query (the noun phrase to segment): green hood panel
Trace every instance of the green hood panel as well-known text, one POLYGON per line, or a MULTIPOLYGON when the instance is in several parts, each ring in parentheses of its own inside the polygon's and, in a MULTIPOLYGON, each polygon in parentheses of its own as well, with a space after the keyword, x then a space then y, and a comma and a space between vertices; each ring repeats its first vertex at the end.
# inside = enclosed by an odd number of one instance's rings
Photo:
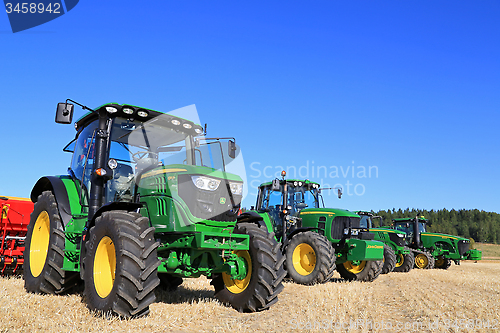
POLYGON ((330 208, 307 208, 300 211, 299 216, 300 217, 315 215, 319 215, 324 214, 322 215, 337 216, 358 217, 360 217, 358 215, 351 212, 347 210, 342 209, 330 208))
POLYGON ((427 233, 421 233, 421 237, 430 237, 444 239, 451 239, 460 241, 461 240, 468 241, 468 239, 466 238, 444 234, 436 233, 431 233, 425 232, 427 233))

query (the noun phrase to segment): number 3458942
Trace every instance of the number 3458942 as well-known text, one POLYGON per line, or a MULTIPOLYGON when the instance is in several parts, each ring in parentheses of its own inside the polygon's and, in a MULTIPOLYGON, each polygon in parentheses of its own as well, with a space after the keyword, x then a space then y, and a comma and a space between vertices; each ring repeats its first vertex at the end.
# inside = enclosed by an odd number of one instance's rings
POLYGON ((50 3, 46 6, 42 3, 18 3, 14 4, 10 3, 6 3, 6 12, 9 14, 13 12, 25 14, 30 14, 28 13, 34 14, 38 13, 40 14, 46 12, 56 14, 60 14, 61 4, 59 3, 50 3))

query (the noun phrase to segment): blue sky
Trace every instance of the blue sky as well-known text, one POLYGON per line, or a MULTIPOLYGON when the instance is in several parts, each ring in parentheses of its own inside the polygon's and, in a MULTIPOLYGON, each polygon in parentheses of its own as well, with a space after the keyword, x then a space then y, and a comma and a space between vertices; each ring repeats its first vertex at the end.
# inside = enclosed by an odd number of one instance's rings
MULTIPOLYGON (((282 167, 329 185, 344 185, 344 197, 339 201, 333 194, 324 196, 327 206, 354 209, 420 208, 425 209, 477 209, 500 212, 499 200, 500 40, 500 3, 496 1, 251 1, 81 1, 73 10, 57 19, 33 29, 13 34, 6 14, 0 14, 0 100, 2 104, 0 172, 0 195, 27 197, 40 176, 65 173, 71 157, 61 149, 74 135, 73 127, 54 124, 56 103, 70 98, 92 107, 109 102, 128 103, 165 112, 195 103, 202 122, 207 122, 210 136, 235 136, 243 151, 249 186, 269 180, 282 167), (371 167, 372 174, 363 174, 358 172, 371 167)), ((255 202, 255 189, 251 186, 244 204, 248 207, 255 202)))

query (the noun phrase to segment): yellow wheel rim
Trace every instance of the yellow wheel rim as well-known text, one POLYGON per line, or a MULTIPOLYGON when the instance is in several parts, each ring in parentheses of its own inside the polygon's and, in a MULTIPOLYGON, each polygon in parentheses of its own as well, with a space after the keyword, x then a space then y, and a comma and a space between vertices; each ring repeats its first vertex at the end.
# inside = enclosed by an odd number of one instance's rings
POLYGON ((443 257, 439 257, 437 261, 436 259, 435 265, 436 267, 440 267, 444 266, 445 260, 443 257))
POLYGON ((423 268, 427 267, 428 263, 428 259, 426 255, 422 254, 418 254, 415 258, 415 263, 417 267, 422 269, 423 268))
POLYGON ((352 261, 345 261, 347 262, 343 263, 344 268, 351 273, 356 274, 362 272, 366 265, 366 261, 361 261, 359 265, 355 265, 352 261))
POLYGON ((247 273, 244 279, 239 280, 235 279, 231 279, 230 275, 226 273, 222 273, 222 277, 227 290, 234 294, 238 294, 244 291, 248 286, 250 282, 252 274, 252 263, 250 255, 248 251, 244 250, 240 250, 232 252, 239 257, 243 257, 247 264, 247 273))
POLYGON ((50 219, 48 214, 46 211, 42 211, 38 216, 34 226, 30 246, 30 257, 29 262, 31 273, 33 277, 37 277, 41 274, 46 261, 48 251, 50 236, 50 219))
POLYGON ((293 267, 299 274, 304 276, 308 275, 312 273, 316 265, 316 257, 314 249, 310 245, 305 243, 300 243, 294 250, 292 256, 293 267))
POLYGON ((105 236, 100 241, 97 247, 94 260, 93 275, 94 283, 97 294, 102 298, 108 297, 114 285, 116 265, 116 255, 114 243, 109 237, 105 236))
POLYGON ((395 267, 400 267, 403 265, 405 258, 404 260, 404 255, 402 254, 398 254, 397 259, 397 261, 395 267))

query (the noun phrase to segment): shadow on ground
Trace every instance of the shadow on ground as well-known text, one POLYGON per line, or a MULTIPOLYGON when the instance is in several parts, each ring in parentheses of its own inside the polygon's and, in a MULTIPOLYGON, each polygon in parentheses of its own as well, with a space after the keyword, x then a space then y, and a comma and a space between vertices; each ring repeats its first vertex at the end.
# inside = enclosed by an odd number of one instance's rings
POLYGON ((160 287, 155 290, 156 296, 156 302, 170 304, 191 303, 189 304, 196 303, 203 301, 208 302, 215 301, 214 292, 213 290, 193 290, 184 288, 182 285, 171 291, 160 287))

